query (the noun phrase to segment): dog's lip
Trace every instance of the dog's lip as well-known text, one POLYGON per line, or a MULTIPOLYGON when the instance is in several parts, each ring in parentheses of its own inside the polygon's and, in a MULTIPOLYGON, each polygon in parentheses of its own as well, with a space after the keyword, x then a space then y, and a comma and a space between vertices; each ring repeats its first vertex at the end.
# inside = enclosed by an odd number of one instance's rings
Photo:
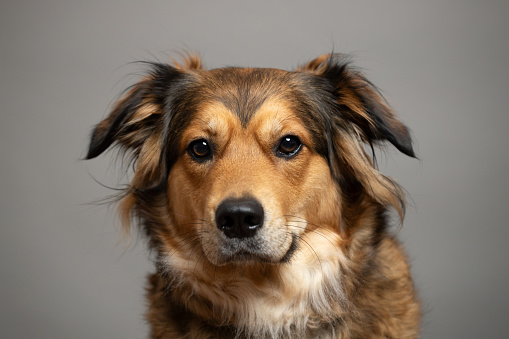
POLYGON ((289 262, 293 255, 296 251, 298 247, 298 240, 299 238, 297 234, 293 233, 292 234, 292 241, 289 248, 285 254, 280 260, 281 263, 289 262))
POLYGON ((292 241, 288 249, 284 255, 279 259, 275 260, 269 256, 257 252, 244 249, 238 251, 229 256, 225 261, 229 263, 250 262, 275 263, 284 263, 289 262, 291 258, 297 249, 298 245, 298 236, 292 232, 292 241))
POLYGON ((265 255, 262 253, 257 253, 256 251, 244 250, 240 250, 227 256, 223 258, 223 263, 235 263, 252 262, 256 262, 269 263, 274 261, 270 257, 265 255))

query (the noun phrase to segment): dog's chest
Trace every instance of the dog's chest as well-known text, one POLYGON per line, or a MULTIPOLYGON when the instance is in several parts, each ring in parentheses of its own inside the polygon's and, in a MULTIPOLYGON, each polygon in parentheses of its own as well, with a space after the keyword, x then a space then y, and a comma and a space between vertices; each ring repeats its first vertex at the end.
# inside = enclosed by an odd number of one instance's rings
POLYGON ((211 331, 216 331, 222 328, 229 333, 234 332, 241 337, 262 338, 333 338, 346 308, 346 297, 341 284, 338 257, 333 260, 324 260, 318 263, 295 260, 291 265, 278 267, 273 273, 265 265, 264 270, 256 275, 252 272, 244 271, 231 272, 231 276, 216 276, 215 280, 206 279, 195 275, 179 278, 171 302, 182 305, 190 318, 211 325, 211 331))

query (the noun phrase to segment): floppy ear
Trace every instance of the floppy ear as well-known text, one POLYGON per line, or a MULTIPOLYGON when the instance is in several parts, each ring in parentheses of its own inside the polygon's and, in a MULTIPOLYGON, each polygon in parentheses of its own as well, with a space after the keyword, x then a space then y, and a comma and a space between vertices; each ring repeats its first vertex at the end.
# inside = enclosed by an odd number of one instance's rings
POLYGON ((326 120, 325 125, 331 131, 327 132, 329 163, 334 176, 342 188, 342 192, 355 208, 359 194, 363 192, 383 206, 393 206, 403 221, 405 206, 404 192, 396 182, 379 172, 374 165, 372 160, 365 151, 362 142, 372 145, 381 142, 388 141, 400 151, 408 156, 415 157, 409 132, 407 128, 396 117, 381 94, 372 83, 368 81, 360 71, 351 66, 348 58, 342 54, 323 55, 300 67, 300 71, 314 75, 315 84, 319 82, 319 87, 322 91, 326 91, 330 98, 321 100, 327 101, 327 109, 322 111, 326 120))
POLYGON ((344 118, 360 128, 365 142, 371 143, 387 140, 403 153, 411 157, 415 157, 408 128, 397 119, 381 94, 375 86, 365 78, 361 72, 350 65, 348 58, 339 54, 327 54, 316 58, 299 69, 326 78, 333 87, 333 94, 336 98, 340 110, 344 118))
POLYGON ((96 157, 114 144, 119 145, 123 151, 129 153, 136 164, 136 168, 132 183, 135 188, 145 188, 152 185, 160 179, 164 173, 165 162, 163 158, 164 126, 165 114, 172 87, 180 77, 184 74, 172 66, 154 63, 148 75, 129 89, 126 93, 114 106, 109 116, 99 123, 93 131, 88 152, 86 159, 91 159, 96 157))

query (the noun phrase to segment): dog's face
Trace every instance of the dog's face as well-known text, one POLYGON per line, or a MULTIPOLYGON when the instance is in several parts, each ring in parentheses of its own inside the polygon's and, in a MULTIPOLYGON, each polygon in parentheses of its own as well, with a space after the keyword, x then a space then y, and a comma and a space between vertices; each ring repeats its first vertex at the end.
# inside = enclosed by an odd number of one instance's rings
POLYGON ((317 229, 339 236, 348 226, 348 211, 364 194, 380 204, 401 208, 399 188, 374 168, 361 144, 388 140, 404 153, 413 155, 407 128, 397 121, 376 90, 357 72, 332 57, 327 56, 316 59, 295 72, 267 69, 226 68, 209 71, 202 70, 198 60, 193 59, 185 66, 154 65, 153 71, 118 102, 111 115, 97 126, 93 135, 88 158, 95 157, 115 142, 131 153, 136 164, 133 180, 124 198, 124 213, 141 219, 153 245, 162 253, 186 253, 196 259, 206 258, 213 266, 246 265, 253 262, 276 263, 288 262, 309 233, 317 229))
POLYGON ((207 102, 200 106, 192 120, 182 134, 178 159, 169 174, 168 186, 170 210, 177 212, 174 216, 176 228, 181 237, 190 234, 197 236, 206 258, 215 265, 234 262, 261 261, 276 263, 289 260, 297 245, 299 236, 306 228, 306 223, 336 227, 339 219, 338 194, 327 161, 316 152, 313 137, 297 114, 294 104, 281 96, 277 88, 272 95, 264 99, 253 111, 248 121, 243 122, 238 114, 220 100, 207 102))

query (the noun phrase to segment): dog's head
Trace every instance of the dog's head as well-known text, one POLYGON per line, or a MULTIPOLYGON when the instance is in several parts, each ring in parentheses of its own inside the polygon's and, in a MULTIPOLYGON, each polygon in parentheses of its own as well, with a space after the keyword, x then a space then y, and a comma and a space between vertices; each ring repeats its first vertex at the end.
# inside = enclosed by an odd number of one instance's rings
POLYGON ((131 183, 123 196, 122 209, 126 220, 133 217, 140 220, 154 247, 164 253, 193 253, 195 258, 204 258, 214 266, 245 264, 252 262, 278 263, 289 261, 309 232, 318 229, 342 236, 357 226, 352 213, 368 201, 379 206, 392 206, 402 215, 404 206, 402 192, 392 180, 378 172, 363 148, 388 141, 405 154, 414 156, 408 129, 399 122, 374 86, 341 55, 324 55, 293 71, 271 69, 241 68, 202 69, 199 59, 191 58, 183 65, 152 64, 150 72, 118 101, 109 116, 97 125, 93 133, 87 158, 94 158, 115 143, 133 157, 135 168, 131 183))

